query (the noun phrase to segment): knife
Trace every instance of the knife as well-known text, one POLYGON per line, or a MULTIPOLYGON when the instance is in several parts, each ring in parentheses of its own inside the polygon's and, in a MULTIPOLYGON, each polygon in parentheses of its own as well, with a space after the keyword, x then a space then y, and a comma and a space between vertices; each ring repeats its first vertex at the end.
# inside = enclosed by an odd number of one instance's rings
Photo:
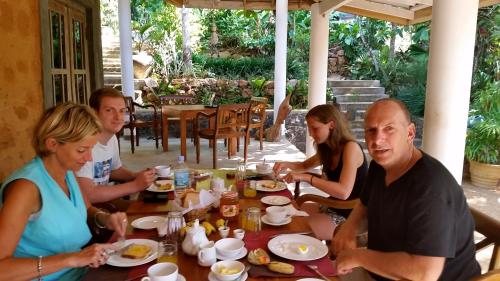
POLYGON ((310 231, 306 231, 308 232, 295 232, 285 233, 281 233, 269 236, 269 238, 274 238, 281 235, 294 234, 298 234, 303 235, 314 234, 310 231))

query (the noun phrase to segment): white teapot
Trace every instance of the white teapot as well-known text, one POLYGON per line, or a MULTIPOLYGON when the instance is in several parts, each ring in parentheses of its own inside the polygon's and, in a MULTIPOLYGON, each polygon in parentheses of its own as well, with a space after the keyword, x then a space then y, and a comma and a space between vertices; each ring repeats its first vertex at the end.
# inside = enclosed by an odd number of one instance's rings
POLYGON ((199 225, 199 221, 200 220, 196 219, 192 227, 187 230, 186 236, 182 244, 182 248, 184 252, 185 253, 189 255, 197 255, 200 245, 205 243, 209 241, 205 233, 205 231, 204 227, 199 225))

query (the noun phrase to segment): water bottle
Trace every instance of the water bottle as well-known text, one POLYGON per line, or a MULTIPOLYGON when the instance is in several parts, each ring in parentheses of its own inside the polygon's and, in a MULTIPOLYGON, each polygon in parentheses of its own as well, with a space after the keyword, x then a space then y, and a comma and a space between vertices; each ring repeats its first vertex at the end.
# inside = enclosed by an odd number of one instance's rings
POLYGON ((189 169, 185 163, 184 162, 184 155, 183 157, 182 155, 178 157, 178 162, 174 169, 174 180, 175 192, 177 197, 183 195, 185 191, 185 189, 189 187, 189 169))

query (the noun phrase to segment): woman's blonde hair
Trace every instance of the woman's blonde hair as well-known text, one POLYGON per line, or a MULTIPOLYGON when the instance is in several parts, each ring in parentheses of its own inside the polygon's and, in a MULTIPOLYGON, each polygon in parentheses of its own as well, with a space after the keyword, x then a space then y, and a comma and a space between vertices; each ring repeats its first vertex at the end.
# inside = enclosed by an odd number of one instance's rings
POLYGON ((35 128, 33 139, 33 146, 37 154, 42 157, 50 154, 50 152, 45 145, 46 140, 49 138, 53 138, 60 143, 72 143, 80 141, 86 137, 95 135, 101 132, 101 123, 93 110, 89 106, 80 104, 68 103, 64 103, 48 109, 43 115, 35 128))
POLYGON ((306 115, 306 119, 311 118, 321 123, 326 124, 332 121, 335 123, 334 129, 330 130, 329 137, 325 143, 320 144, 316 144, 317 148, 317 154, 320 158, 323 165, 329 166, 331 162, 332 157, 340 153, 342 148, 347 142, 355 140, 350 131, 347 120, 344 115, 335 105, 329 104, 324 104, 313 107, 306 115))

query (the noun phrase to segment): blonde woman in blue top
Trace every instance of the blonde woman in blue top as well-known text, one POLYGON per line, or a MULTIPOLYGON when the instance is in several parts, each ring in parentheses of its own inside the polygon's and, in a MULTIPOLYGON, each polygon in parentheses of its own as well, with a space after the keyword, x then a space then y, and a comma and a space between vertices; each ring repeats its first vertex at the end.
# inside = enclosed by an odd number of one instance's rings
POLYGON ((87 267, 97 267, 105 263, 108 257, 105 250, 114 248, 109 244, 96 244, 83 248, 87 244, 91 237, 87 222, 87 216, 93 217, 96 225, 117 231, 121 235, 125 234, 126 218, 124 213, 109 214, 91 206, 81 192, 72 171, 77 171, 88 161, 92 159, 91 152, 96 142, 96 135, 101 131, 101 126, 92 109, 87 106, 66 103, 48 110, 36 126, 33 143, 37 156, 29 163, 7 178, 0 189, 0 266, 2 270, 0 280, 73 280, 82 279, 87 267))

